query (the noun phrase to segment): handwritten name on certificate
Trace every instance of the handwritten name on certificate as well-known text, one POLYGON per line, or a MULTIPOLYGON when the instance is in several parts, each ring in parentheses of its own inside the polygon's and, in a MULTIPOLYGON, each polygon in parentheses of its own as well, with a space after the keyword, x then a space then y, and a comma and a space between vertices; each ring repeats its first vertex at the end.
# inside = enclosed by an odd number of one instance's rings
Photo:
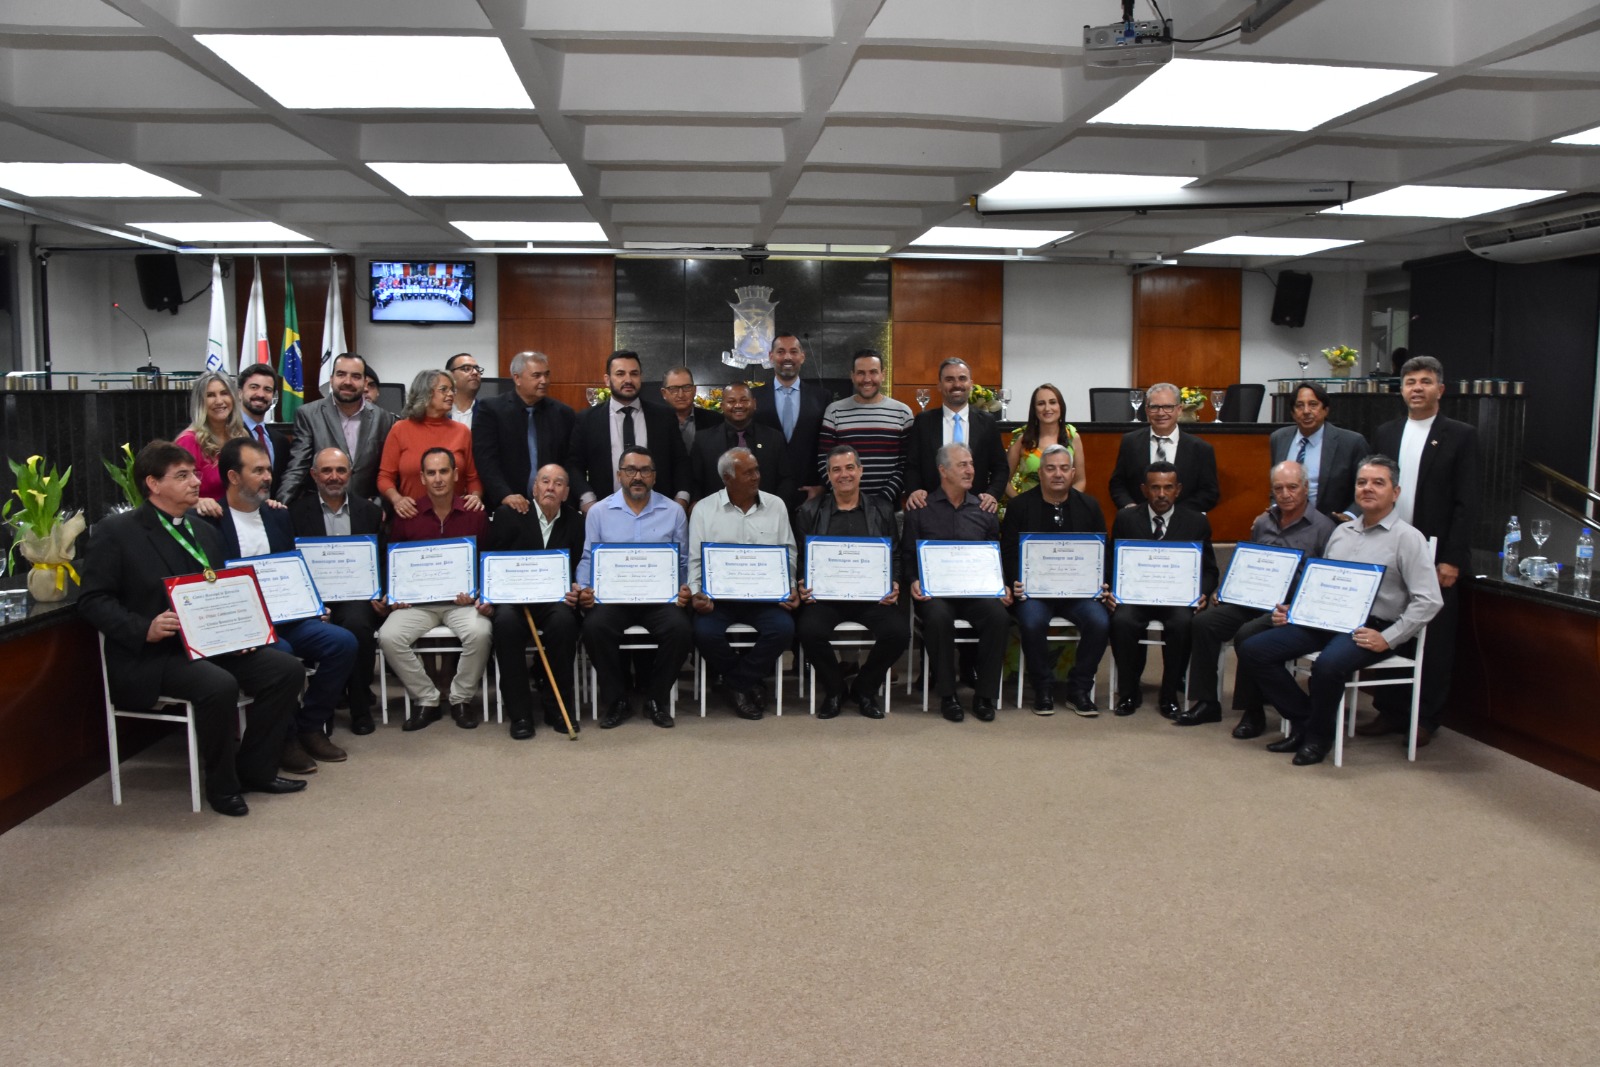
POLYGON ((916 545, 922 594, 929 597, 973 598, 978 597, 1004 597, 1006 590, 997 542, 919 540, 916 545))
POLYGON ((806 538, 806 584, 815 600, 882 601, 892 590, 892 544, 889 538, 859 539, 829 536, 811 536, 806 538))
POLYGON ((566 549, 482 553, 480 558, 481 574, 481 599, 488 604, 528 604, 551 603, 563 600, 570 589, 570 556, 566 549))
POLYGON ((298 552, 288 552, 225 561, 228 568, 249 566, 253 568, 271 619, 276 624, 317 617, 326 611, 305 561, 298 552))
POLYGON ((393 544, 389 548, 389 598, 392 603, 420 604, 454 600, 458 594, 476 594, 476 540, 470 537, 393 544))
POLYGON ((253 569, 246 567, 217 570, 213 581, 200 574, 164 578, 170 603, 179 620, 181 636, 190 659, 199 659, 269 645, 277 639, 253 569))
POLYGON ((1032 598, 1087 598, 1099 596, 1103 581, 1106 536, 1102 534, 1081 534, 1030 533, 1019 536, 1020 575, 1025 595, 1032 598))
POLYGON ((676 601, 681 584, 680 577, 679 546, 674 543, 600 543, 593 546, 591 552, 596 603, 668 603, 676 601))
POLYGON ((1288 623, 1343 633, 1348 633, 1366 625, 1386 568, 1382 565, 1320 559, 1309 560, 1287 615, 1288 623))
POLYGON ((319 594, 325 602, 337 602, 376 599, 382 595, 382 586, 379 574, 378 538, 374 535, 357 535, 344 537, 314 537, 296 538, 295 545, 305 561, 319 594))
POLYGON ((1304 553, 1297 549, 1246 542, 1238 542, 1218 593, 1219 599, 1224 602, 1271 612, 1280 604, 1286 603, 1289 591, 1304 553))
POLYGON ((1119 603, 1156 606, 1193 606, 1200 599, 1202 546, 1200 542, 1183 542, 1124 540, 1116 543, 1113 594, 1119 603))

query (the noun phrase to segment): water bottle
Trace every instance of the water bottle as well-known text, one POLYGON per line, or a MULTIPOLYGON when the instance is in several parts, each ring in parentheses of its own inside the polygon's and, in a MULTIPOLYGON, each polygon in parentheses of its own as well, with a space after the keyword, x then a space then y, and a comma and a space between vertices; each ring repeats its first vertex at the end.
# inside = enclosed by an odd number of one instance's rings
POLYGON ((1511 515, 1506 527, 1503 545, 1503 572, 1506 577, 1514 580, 1520 577, 1519 567, 1521 530, 1517 516, 1511 515))
POLYGON ((1590 528, 1584 526, 1577 540, 1573 568, 1574 588, 1579 595, 1587 596, 1589 592, 1594 543, 1590 528))

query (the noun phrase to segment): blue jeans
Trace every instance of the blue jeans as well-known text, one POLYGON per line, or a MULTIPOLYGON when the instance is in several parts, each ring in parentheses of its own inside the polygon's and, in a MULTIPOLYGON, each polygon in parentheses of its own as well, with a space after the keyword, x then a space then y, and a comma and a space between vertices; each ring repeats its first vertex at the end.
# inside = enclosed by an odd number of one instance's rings
MULTIPOLYGON (((1351 635, 1291 625, 1278 626, 1245 640, 1237 649, 1241 662, 1252 671, 1262 696, 1298 727, 1304 727, 1306 740, 1331 744, 1334 738, 1338 705, 1347 682, 1355 672, 1395 654, 1395 648, 1381 652, 1357 647, 1351 635), (1309 693, 1301 690, 1288 667, 1289 661, 1313 651, 1321 652, 1311 671, 1309 693)), ((1369 620, 1370 626, 1379 620, 1369 620)))
POLYGON ((1066 618, 1078 629, 1080 636, 1074 664, 1067 677, 1069 692, 1087 694, 1093 686, 1096 672, 1109 642, 1110 617, 1103 604, 1095 599, 1053 599, 1027 598, 1017 603, 1014 608, 1023 652, 1029 668, 1030 682, 1037 691, 1042 686, 1048 688, 1054 661, 1050 654, 1046 637, 1049 620, 1054 616, 1066 618))
POLYGON ((747 692, 771 675, 778 656, 792 646, 794 635, 793 612, 775 604, 741 602, 722 600, 716 601, 712 611, 706 615, 695 614, 693 621, 695 642, 712 673, 721 675, 726 685, 741 693, 747 692), (736 650, 730 646, 726 631, 734 622, 749 625, 757 630, 754 647, 736 650))
POLYGON ((295 731, 302 733, 319 732, 332 717, 335 705, 344 692, 357 656, 357 638, 348 630, 314 618, 275 626, 279 648, 317 666, 316 674, 310 676, 296 716, 295 731))

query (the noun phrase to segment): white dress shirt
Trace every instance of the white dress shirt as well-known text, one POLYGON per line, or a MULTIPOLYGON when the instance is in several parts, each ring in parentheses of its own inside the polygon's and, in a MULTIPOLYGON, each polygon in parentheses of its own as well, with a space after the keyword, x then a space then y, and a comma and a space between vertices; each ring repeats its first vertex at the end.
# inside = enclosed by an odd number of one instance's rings
POLYGON ((963 434, 963 444, 970 449, 972 445, 972 426, 970 414, 970 405, 965 405, 958 409, 953 409, 947 406, 942 407, 942 444, 947 445, 954 443, 954 419, 958 414, 961 418, 961 423, 963 434))
MULTIPOLYGON (((1167 461, 1175 464, 1178 444, 1179 429, 1175 426, 1169 435, 1160 439, 1166 441, 1167 461)), ((1157 436, 1152 429, 1149 444, 1149 462, 1153 463, 1158 460, 1157 451, 1157 436)))
POLYGON ((796 562, 796 545, 789 522, 787 508, 780 497, 760 491, 756 501, 747 513, 730 501, 728 493, 725 489, 702 500, 694 509, 689 521, 689 585, 691 592, 701 592, 702 586, 701 544, 706 543, 773 545, 787 546, 789 569, 792 577, 796 562))
POLYGON ((246 512, 230 507, 242 557, 270 554, 270 544, 259 509, 246 512))
POLYGON ((1407 419, 1402 435, 1400 454, 1396 458, 1400 467, 1400 494, 1395 510, 1401 519, 1408 523, 1412 523, 1417 487, 1417 475, 1428 439, 1437 415, 1426 419, 1407 419))

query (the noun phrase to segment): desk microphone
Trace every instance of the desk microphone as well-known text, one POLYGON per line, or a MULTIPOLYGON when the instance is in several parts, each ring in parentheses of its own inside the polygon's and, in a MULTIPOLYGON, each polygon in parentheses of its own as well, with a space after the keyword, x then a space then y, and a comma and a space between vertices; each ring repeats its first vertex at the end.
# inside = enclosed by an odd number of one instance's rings
POLYGON ((129 313, 121 307, 120 303, 113 302, 112 307, 120 312, 131 321, 140 329, 146 341, 147 349, 147 365, 153 365, 153 355, 147 330, 129 313))

